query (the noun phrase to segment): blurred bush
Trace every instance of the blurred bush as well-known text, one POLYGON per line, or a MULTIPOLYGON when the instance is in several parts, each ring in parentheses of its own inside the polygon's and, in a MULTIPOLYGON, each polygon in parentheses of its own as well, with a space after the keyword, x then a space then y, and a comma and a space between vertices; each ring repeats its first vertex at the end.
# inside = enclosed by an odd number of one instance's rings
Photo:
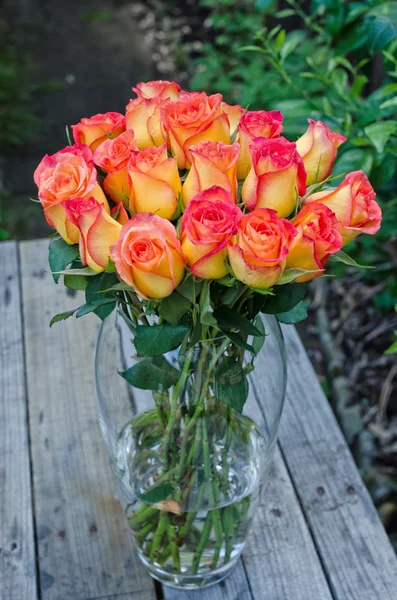
POLYGON ((397 262, 397 185, 396 176, 397 132, 397 36, 397 2, 373 0, 354 2, 339 0, 326 0, 271 2, 264 0, 201 0, 201 4, 212 11, 207 20, 211 41, 205 44, 192 81, 192 89, 205 89, 209 92, 221 92, 229 103, 237 103, 252 110, 265 109, 279 109, 284 113, 285 135, 293 141, 307 129, 307 117, 321 120, 349 139, 341 146, 334 172, 339 175, 362 168, 369 177, 384 211, 382 228, 377 236, 362 236, 348 246, 347 251, 360 263, 377 266, 377 270, 366 270, 362 277, 372 281, 386 280, 385 288, 373 298, 379 308, 390 308, 397 302, 397 279, 395 275, 397 262))

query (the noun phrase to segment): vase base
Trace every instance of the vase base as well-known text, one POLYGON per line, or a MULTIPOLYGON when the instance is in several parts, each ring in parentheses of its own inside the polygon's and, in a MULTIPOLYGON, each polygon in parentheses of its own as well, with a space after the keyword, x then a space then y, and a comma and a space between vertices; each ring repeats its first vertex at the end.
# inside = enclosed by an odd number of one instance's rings
POLYGON ((169 587, 187 590, 197 590, 209 587, 217 584, 229 576, 239 559, 239 555, 223 566, 213 571, 210 571, 204 574, 190 575, 192 574, 177 574, 166 571, 149 562, 146 557, 139 552, 139 556, 141 561, 147 568, 152 578, 169 587))

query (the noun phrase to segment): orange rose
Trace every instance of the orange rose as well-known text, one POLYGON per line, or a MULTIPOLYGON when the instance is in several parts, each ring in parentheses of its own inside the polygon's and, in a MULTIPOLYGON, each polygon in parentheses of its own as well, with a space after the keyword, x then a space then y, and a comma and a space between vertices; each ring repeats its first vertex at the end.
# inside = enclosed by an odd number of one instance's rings
POLYGON ((112 244, 117 240, 123 227, 107 213, 102 205, 93 197, 87 198, 78 198, 64 202, 63 205, 66 211, 67 217, 78 229, 80 233, 79 246, 80 257, 83 264, 88 266, 97 272, 105 270, 108 264, 110 254, 109 249, 112 244))
POLYGON ((238 141, 241 147, 238 165, 237 175, 239 180, 246 178, 252 165, 252 159, 250 149, 254 139, 259 137, 271 139, 279 136, 283 129, 282 121, 284 117, 280 111, 248 111, 241 117, 238 129, 238 141))
POLYGON ((164 80, 153 80, 155 81, 143 82, 139 82, 133 90, 137 95, 138 97, 146 99, 158 98, 175 100, 174 99, 178 98, 181 88, 176 82, 172 82, 164 80))
POLYGON ((168 158, 166 143, 159 147, 153 147, 133 152, 127 166, 127 170, 131 183, 130 208, 132 212, 150 212, 169 220, 177 210, 177 197, 181 190, 181 184, 176 159, 168 158))
POLYGON ((190 201, 182 217, 182 232, 181 236, 182 250, 192 273, 196 276, 205 279, 218 279, 228 274, 225 263, 227 255, 227 245, 230 240, 237 232, 239 224, 243 215, 240 209, 235 206, 232 196, 224 189, 218 186, 213 187, 198 194, 190 201))
POLYGON ((270 208, 276 210, 279 217, 287 217, 295 210, 297 199, 297 194, 304 195, 306 188, 306 174, 302 160, 297 151, 295 143, 289 141, 281 137, 276 139, 255 138, 250 148, 252 156, 252 167, 242 187, 242 200, 248 209, 259 208, 270 208))
POLYGON ((78 124, 71 126, 75 142, 88 145, 93 152, 103 142, 107 139, 113 139, 125 131, 125 118, 122 114, 115 112, 109 112, 102 114, 98 114, 90 118, 82 118, 78 124))
POLYGON ((168 221, 156 215, 149 213, 140 213, 128 221, 123 227, 119 238, 110 250, 111 258, 115 263, 117 271, 121 279, 134 288, 139 296, 143 298, 162 298, 171 294, 181 281, 185 272, 185 264, 174 226, 168 221))
POLYGON ((233 135, 236 131, 242 116, 246 111, 239 105, 230 105, 225 102, 221 102, 221 107, 223 111, 227 114, 229 120, 230 134, 233 135))
POLYGON ((54 227, 65 241, 69 244, 79 243, 79 231, 67 217, 62 202, 74 198, 94 196, 105 208, 109 212, 108 204, 105 196, 97 181, 97 173, 92 158, 92 153, 88 146, 79 144, 69 146, 51 156, 46 155, 35 170, 34 180, 38 188, 38 195, 44 210, 45 217, 50 226, 54 227))
POLYGON ((166 102, 161 111, 165 131, 168 136, 169 147, 177 158, 179 168, 183 169, 191 164, 191 156, 189 152, 189 147, 197 144, 202 141, 222 141, 226 143, 230 143, 230 129, 228 117, 222 110, 221 103, 222 97, 220 93, 209 96, 204 93, 184 93, 178 100, 166 102))
POLYGON ((237 162, 240 148, 236 141, 233 145, 228 145, 222 142, 202 142, 195 146, 191 146, 189 149, 191 155, 192 165, 182 188, 182 197, 185 207, 191 198, 200 192, 215 185, 220 186, 230 192, 235 201, 237 196, 237 180, 236 176, 237 162))
POLYGON ((334 212, 339 223, 341 233, 343 240, 343 246, 361 233, 374 234, 379 230, 381 223, 382 212, 380 207, 375 200, 376 195, 367 177, 362 170, 349 173, 336 189, 323 191, 310 195, 304 202, 305 205, 318 202, 328 207, 334 212))
POLYGON ((126 127, 133 130, 136 142, 139 149, 154 146, 159 146, 163 144, 165 140, 161 119, 161 108, 168 100, 157 97, 149 99, 138 97, 130 101, 126 108, 126 127))
POLYGON ((296 141, 297 150, 303 161, 307 175, 306 185, 310 185, 316 182, 320 182, 327 178, 331 174, 333 165, 337 154, 337 148, 347 139, 342 135, 332 131, 325 124, 320 121, 317 122, 308 118, 309 127, 305 134, 296 141))
POLYGON ((236 238, 228 247, 229 260, 235 277, 250 287, 264 290, 270 288, 278 282, 285 267, 287 256, 294 238, 297 233, 294 227, 288 220, 279 218, 274 210, 260 208, 243 216, 236 238))
POLYGON ((128 202, 130 191, 130 187, 126 167, 132 151, 138 149, 134 138, 134 134, 132 130, 127 130, 119 136, 113 139, 108 139, 101 144, 93 154, 93 162, 102 169, 108 173, 103 182, 104 189, 114 202, 118 203, 122 198, 128 202))
POLYGON ((319 272, 301 276, 296 280, 298 283, 311 280, 320 275, 324 271, 323 267, 330 255, 340 250, 342 243, 342 239, 339 229, 339 225, 335 214, 327 207, 320 203, 314 203, 304 206, 291 222, 297 231, 297 235, 294 239, 287 257, 286 268, 297 268, 319 272))

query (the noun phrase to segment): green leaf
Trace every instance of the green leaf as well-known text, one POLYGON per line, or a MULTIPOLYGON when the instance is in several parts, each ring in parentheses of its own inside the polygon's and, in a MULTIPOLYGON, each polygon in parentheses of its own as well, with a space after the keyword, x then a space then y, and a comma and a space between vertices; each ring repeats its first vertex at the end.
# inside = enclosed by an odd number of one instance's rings
POLYGON ((136 349, 139 356, 160 356, 176 348, 181 342, 185 335, 190 330, 188 325, 166 325, 155 325, 151 326, 143 325, 137 325, 134 343, 136 349))
POLYGON ((103 292, 118 291, 130 291, 135 293, 135 291, 131 286, 126 283, 122 282, 120 282, 110 287, 102 290, 103 292))
POLYGON ((166 499, 173 491, 173 486, 169 483, 165 483, 158 486, 152 488, 146 492, 138 495, 138 497, 141 501, 146 503, 153 504, 160 502, 166 499))
POLYGON ((159 357, 145 358, 141 360, 136 364, 123 372, 118 371, 120 375, 128 381, 131 385, 140 389, 159 390, 164 390, 176 384, 179 378, 179 372, 167 362, 164 357, 160 356, 159 357))
POLYGON ((226 331, 226 336, 236 345, 241 348, 255 355, 255 351, 253 346, 247 343, 241 335, 237 333, 228 331, 227 333, 226 331))
MULTIPOLYGON (((200 322, 204 325, 210 326, 216 324, 216 320, 213 315, 213 309, 211 305, 210 296, 210 286, 208 282, 205 288, 205 295, 203 301, 202 299, 202 304, 200 314, 200 322)), ((200 302, 201 304, 201 299, 200 302)))
POLYGON ((229 332, 230 330, 235 329, 246 335, 261 336, 261 332, 248 320, 235 310, 225 307, 221 307, 216 309, 213 313, 218 325, 219 329, 225 332, 229 332))
POLYGON ((330 260, 341 262, 344 264, 358 268, 368 269, 372 269, 376 267, 364 265, 359 264, 352 258, 347 254, 341 250, 340 251, 330 256, 330 260))
POLYGON ((52 272, 53 276, 58 275, 74 275, 82 277, 85 276, 91 277, 99 275, 98 274, 98 273, 89 267, 83 267, 85 268, 77 269, 73 268, 71 269, 58 271, 56 272, 52 272))
POLYGON ((193 304, 195 304, 197 296, 201 289, 202 284, 202 280, 197 281, 193 276, 189 276, 176 288, 176 292, 177 292, 193 304))
POLYGON ((115 307, 116 302, 111 299, 105 298, 103 299, 99 299, 90 303, 86 303, 77 309, 76 314, 76 318, 79 318, 87 314, 94 312, 98 316, 103 319, 111 312, 112 312, 115 307), (103 314, 105 316, 99 316, 103 314))
POLYGON ((373 155, 367 150, 363 150, 358 148, 354 148, 346 151, 339 155, 335 164, 333 171, 333 175, 346 174, 353 171, 362 169, 368 176, 371 171, 373 163, 373 155))
POLYGON ((64 283, 67 288, 74 290, 85 290, 87 286, 87 279, 84 277, 73 275, 65 275, 64 278, 64 283))
POLYGON ((289 311, 301 301, 305 295, 307 290, 307 285, 302 283, 294 283, 289 285, 276 288, 276 295, 267 297, 261 312, 268 314, 275 314, 289 311))
POLYGON ((89 280, 86 289, 86 301, 88 304, 92 304, 100 300, 108 300, 108 302, 102 302, 94 312, 101 320, 104 320, 115 308, 117 300, 113 292, 107 290, 117 284, 118 280, 116 275, 113 273, 108 273, 104 272, 89 280))
POLYGON ((74 309, 72 310, 66 311, 62 313, 60 313, 54 316, 51 320, 49 326, 51 327, 56 323, 67 319, 73 315, 76 311, 78 309, 74 309))
POLYGON ((265 342, 265 328, 263 322, 263 321, 260 315, 257 315, 257 316, 254 323, 258 330, 261 331, 262 335, 260 336, 254 337, 252 345, 256 356, 258 354, 262 348, 265 342))
POLYGON ((389 346, 385 352, 385 354, 389 355, 390 354, 397 354, 397 339, 390 347, 389 346))
POLYGON ((49 265, 55 282, 58 283, 62 271, 79 256, 79 245, 69 245, 61 238, 53 238, 49 245, 49 265))
POLYGON ((213 388, 214 394, 217 400, 232 407, 235 410, 241 413, 245 402, 248 396, 249 387, 247 379, 243 369, 241 365, 233 359, 229 357, 224 357, 215 370, 214 375, 214 383, 213 388))
POLYGON ((227 305, 234 303, 240 295, 245 285, 238 281, 235 281, 235 284, 222 293, 221 300, 222 304, 227 305))
POLYGON ((384 149, 391 135, 395 134, 397 131, 397 121, 393 121, 389 120, 391 121, 386 121, 373 123, 364 128, 364 132, 368 137, 373 145, 380 154, 384 149))
POLYGON ((292 324, 300 322, 307 318, 307 311, 305 303, 301 300, 297 305, 290 310, 286 312, 276 314, 277 319, 282 323, 287 324, 292 324))
POLYGON ((182 317, 187 311, 191 309, 191 303, 188 299, 176 292, 173 292, 171 295, 166 297, 160 302, 158 311, 160 316, 173 325, 177 325, 182 317))
POLYGON ((345 94, 347 86, 348 80, 347 72, 341 69, 336 69, 332 72, 331 76, 331 80, 334 85, 335 89, 340 93, 338 94, 345 94))
POLYGON ((290 269, 285 269, 280 279, 276 285, 285 285, 293 282, 299 277, 306 274, 315 273, 319 273, 321 270, 308 270, 296 268, 292 268, 290 269))

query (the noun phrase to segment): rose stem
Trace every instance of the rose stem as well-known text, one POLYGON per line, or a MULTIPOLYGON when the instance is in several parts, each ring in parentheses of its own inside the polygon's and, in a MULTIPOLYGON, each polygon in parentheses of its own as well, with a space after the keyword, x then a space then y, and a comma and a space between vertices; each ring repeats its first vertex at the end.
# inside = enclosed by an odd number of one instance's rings
POLYGON ((180 559, 179 550, 177 542, 177 537, 175 527, 169 521, 167 528, 168 537, 169 541, 169 546, 171 551, 171 555, 174 563, 175 568, 179 571, 180 569, 180 559))
POLYGON ((183 367, 181 375, 179 379, 174 388, 172 396, 171 405, 170 417, 166 428, 163 443, 163 456, 164 460, 168 462, 168 456, 170 441, 171 434, 175 423, 178 410, 178 398, 180 393, 184 386, 189 373, 189 370, 192 356, 192 352, 190 350, 186 357, 183 367))
POLYGON ((137 544, 141 547, 146 538, 153 530, 156 526, 156 522, 149 522, 137 532, 136 537, 137 544))
POLYGON ((192 574, 196 574, 198 570, 200 559, 204 550, 206 544, 210 535, 211 530, 212 526, 212 513, 208 513, 201 535, 200 539, 197 546, 194 556, 192 566, 192 574))
POLYGON ((223 510, 223 526, 225 534, 226 545, 225 550, 224 565, 230 560, 232 549, 233 549, 234 529, 232 509, 232 506, 228 505, 223 510))
POLYGON ((136 529, 150 519, 155 515, 157 516, 159 512, 158 509, 154 508, 149 505, 144 505, 138 509, 133 517, 128 520, 130 527, 135 530, 136 529))
POLYGON ((152 545, 150 553, 150 558, 149 556, 151 562, 155 562, 157 560, 162 540, 167 527, 168 515, 166 511, 161 511, 161 515, 155 532, 153 538, 152 545))

